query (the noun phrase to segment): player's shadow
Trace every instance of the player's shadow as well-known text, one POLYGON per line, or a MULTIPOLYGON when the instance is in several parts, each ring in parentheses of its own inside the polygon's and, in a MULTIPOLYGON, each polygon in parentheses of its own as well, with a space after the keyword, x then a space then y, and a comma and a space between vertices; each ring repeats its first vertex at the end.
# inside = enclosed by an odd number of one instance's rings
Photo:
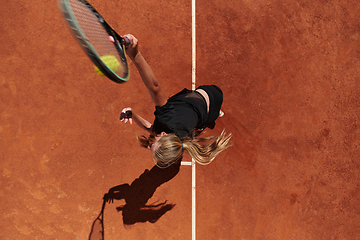
POLYGON ((167 203, 166 201, 158 204, 146 204, 153 195, 155 191, 159 186, 175 177, 179 171, 181 163, 180 161, 178 164, 174 164, 167 168, 161 168, 154 166, 150 171, 147 169, 136 179, 130 185, 126 183, 112 188, 104 195, 104 201, 113 202, 114 199, 118 200, 125 199, 126 204, 116 208, 119 212, 122 211, 123 223, 127 225, 131 225, 140 222, 149 222, 154 223, 167 212, 171 210, 176 205, 167 203))

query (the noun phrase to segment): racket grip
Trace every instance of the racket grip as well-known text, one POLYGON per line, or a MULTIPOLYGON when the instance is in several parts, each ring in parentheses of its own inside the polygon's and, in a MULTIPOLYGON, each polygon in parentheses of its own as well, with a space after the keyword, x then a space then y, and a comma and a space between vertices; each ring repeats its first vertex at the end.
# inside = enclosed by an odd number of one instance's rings
POLYGON ((124 47, 128 47, 130 44, 130 40, 126 37, 123 38, 123 44, 126 46, 124 47))

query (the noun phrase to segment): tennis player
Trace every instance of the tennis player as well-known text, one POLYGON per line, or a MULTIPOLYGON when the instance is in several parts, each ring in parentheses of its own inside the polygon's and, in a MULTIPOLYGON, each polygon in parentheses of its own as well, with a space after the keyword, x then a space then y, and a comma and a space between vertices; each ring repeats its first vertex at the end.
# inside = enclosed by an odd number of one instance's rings
POLYGON ((206 165, 213 161, 216 156, 227 148, 231 146, 230 137, 223 130, 220 136, 204 138, 200 138, 199 135, 204 128, 213 123, 219 117, 219 113, 223 114, 220 109, 223 101, 223 96, 222 91, 218 86, 212 85, 204 85, 199 87, 194 91, 187 90, 186 88, 168 99, 166 97, 159 84, 152 70, 140 52, 138 41, 133 35, 129 34, 124 36, 128 38, 130 43, 126 50, 127 54, 137 68, 143 81, 149 92, 152 100, 155 105, 155 120, 152 124, 137 114, 129 107, 122 110, 120 117, 121 121, 132 124, 132 120, 143 129, 150 133, 150 137, 142 136, 138 136, 138 140, 142 146, 151 150, 156 165, 161 168, 165 168, 177 162, 181 161, 184 150, 188 152, 194 160, 200 164, 206 165))

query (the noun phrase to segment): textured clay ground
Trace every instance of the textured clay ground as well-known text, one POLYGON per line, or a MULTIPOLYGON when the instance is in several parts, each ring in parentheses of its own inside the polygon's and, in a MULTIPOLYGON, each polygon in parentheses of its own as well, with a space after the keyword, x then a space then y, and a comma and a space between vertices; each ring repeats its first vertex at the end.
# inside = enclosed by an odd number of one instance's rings
MULTIPOLYGON (((209 166, 196 166, 196 239, 265 240, 293 239, 298 240, 349 240, 360 239, 360 115, 360 2, 356 0, 246 0, 234 1, 197 0, 196 4, 197 68, 196 85, 216 84, 223 89, 225 116, 218 120, 215 129, 206 131, 205 135, 218 135, 224 128, 233 134, 234 146, 223 153, 209 166)), ((56 1, 1 0, 0 79, 0 239, 88 239, 92 223, 100 212, 103 196, 110 188, 124 184, 130 184, 148 169, 154 166, 150 151, 138 147, 135 136, 144 133, 134 125, 124 125, 118 119, 121 109, 128 106, 152 122, 154 109, 147 91, 134 66, 130 63, 131 77, 127 83, 117 84, 95 74, 91 62, 71 35, 59 11, 56 1)), ((120 34, 132 33, 139 39, 141 51, 151 66, 168 96, 191 86, 191 1, 144 0, 125 2, 92 0, 93 4, 120 34)), ((134 224, 124 224, 126 211, 117 212, 117 207, 125 205, 124 199, 107 205, 104 214, 105 239, 168 239, 184 240, 191 239, 191 166, 182 166, 176 176, 156 189, 148 204, 176 204, 155 223, 150 222, 146 211, 137 212, 134 224)), ((153 177, 147 179, 139 182, 138 199, 143 197, 153 177)), ((192 160, 186 155, 184 161, 192 160)))

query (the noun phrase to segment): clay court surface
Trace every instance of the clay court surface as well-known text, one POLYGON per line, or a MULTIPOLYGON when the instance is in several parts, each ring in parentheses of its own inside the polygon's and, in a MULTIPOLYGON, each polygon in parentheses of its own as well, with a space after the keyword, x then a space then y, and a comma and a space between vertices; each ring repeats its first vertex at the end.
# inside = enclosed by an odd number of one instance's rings
MULTIPOLYGON (((223 109, 225 116, 217 121, 214 130, 208 129, 204 135, 218 135, 224 128, 233 134, 234 146, 221 154, 208 166, 196 165, 196 189, 195 232, 193 228, 192 166, 182 165, 175 177, 156 188, 147 205, 164 203, 175 206, 164 214, 154 223, 149 222, 154 212, 142 210, 133 215, 116 209, 125 205, 125 200, 117 200, 105 206, 104 219, 105 239, 217 240, 221 239, 242 240, 286 239, 303 240, 360 240, 360 117, 360 2, 356 0, 234 0, 228 1, 196 0, 196 85, 215 84, 221 87, 224 93, 223 109), (132 220, 133 224, 125 224, 123 215, 132 220)), ((152 122, 154 106, 133 64, 130 64, 131 74, 130 80, 123 84, 117 84, 95 74, 92 63, 72 36, 61 15, 56 1, 1 1, 0 79, 0 239, 88 239, 93 222, 101 210, 103 196, 110 188, 124 184, 132 184, 146 169, 151 170, 154 165, 150 151, 138 147, 135 136, 145 133, 135 125, 122 124, 118 118, 123 107, 129 107, 152 122)), ((153 69, 167 95, 171 96, 185 87, 192 89, 192 4, 190 0, 107 1, 93 0, 93 4, 120 34, 132 33, 139 39, 141 51, 153 69)), ((133 201, 143 198, 153 180, 151 176, 140 183, 133 201)), ((183 161, 192 162, 186 153, 183 161)))

